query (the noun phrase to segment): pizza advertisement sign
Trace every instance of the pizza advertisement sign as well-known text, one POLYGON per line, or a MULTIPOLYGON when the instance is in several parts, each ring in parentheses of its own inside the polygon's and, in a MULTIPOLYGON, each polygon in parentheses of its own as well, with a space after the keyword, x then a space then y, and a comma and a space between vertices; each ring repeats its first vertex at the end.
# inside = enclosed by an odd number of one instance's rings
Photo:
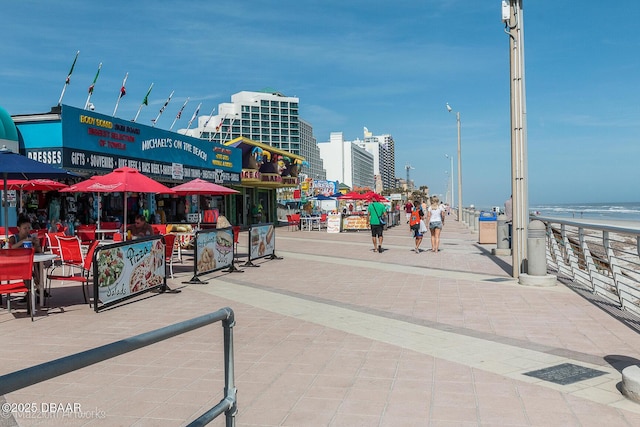
POLYGON ((103 307, 114 304, 123 300, 144 292, 166 286, 165 245, 160 235, 108 245, 100 246, 95 250, 93 263, 94 269, 94 308, 97 312, 99 303, 103 307))

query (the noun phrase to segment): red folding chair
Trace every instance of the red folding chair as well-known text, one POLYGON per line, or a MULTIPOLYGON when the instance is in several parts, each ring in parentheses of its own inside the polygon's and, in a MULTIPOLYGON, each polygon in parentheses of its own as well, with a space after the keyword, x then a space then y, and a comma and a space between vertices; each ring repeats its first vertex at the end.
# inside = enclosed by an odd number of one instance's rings
MULTIPOLYGON (((61 273, 56 273, 56 268, 55 266, 47 276, 47 282, 48 294, 50 295, 51 284, 52 280, 67 281, 80 283, 82 287, 84 302, 88 302, 87 296, 90 283, 90 278, 92 270, 92 266, 93 256, 96 248, 100 242, 98 240, 94 240, 89 247, 86 255, 82 259, 80 263, 72 263, 65 264, 66 260, 64 258, 65 250, 64 246, 62 251, 63 255, 63 262, 62 266, 66 265, 71 268, 69 273, 65 274, 63 269, 61 273)), ((78 257, 74 249, 67 248, 66 252, 71 260, 78 257)), ((63 244, 70 247, 73 246, 73 241, 65 242, 63 244)), ((77 238, 73 237, 69 239, 77 239, 77 245, 80 246, 80 242, 77 238)))
POLYGON ((290 214, 292 215, 287 215, 288 225, 288 230, 291 231, 291 230, 296 231, 300 229, 300 214, 290 214))
POLYGON ((7 309, 11 313, 11 294, 20 293, 26 293, 27 297, 27 310, 33 322, 33 313, 35 308, 33 304, 34 298, 29 298, 32 287, 33 264, 34 252, 34 248, 20 248, 18 249, 0 249, 0 295, 7 295, 7 309))
POLYGON ((170 234, 164 234, 163 236, 165 244, 165 264, 169 266, 170 277, 174 279, 173 268, 173 263, 175 244, 177 235, 173 234, 169 233, 170 234))

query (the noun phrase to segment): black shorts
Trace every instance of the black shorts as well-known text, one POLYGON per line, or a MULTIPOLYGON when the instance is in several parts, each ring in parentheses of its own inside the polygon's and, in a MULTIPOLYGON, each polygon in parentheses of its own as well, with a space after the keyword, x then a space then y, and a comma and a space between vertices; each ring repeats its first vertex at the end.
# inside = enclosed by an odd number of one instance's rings
POLYGON ((383 235, 383 230, 384 226, 382 225, 370 225, 371 229, 372 237, 382 237, 383 235))

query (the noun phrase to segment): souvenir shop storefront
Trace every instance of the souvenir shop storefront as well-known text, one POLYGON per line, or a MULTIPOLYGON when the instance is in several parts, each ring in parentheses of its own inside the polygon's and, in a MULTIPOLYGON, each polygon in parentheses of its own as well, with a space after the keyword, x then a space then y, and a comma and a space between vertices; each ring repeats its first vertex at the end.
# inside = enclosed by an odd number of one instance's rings
POLYGON ((232 220, 239 224, 270 223, 277 223, 277 189, 288 188, 296 188, 299 184, 299 174, 302 168, 306 163, 304 158, 262 143, 243 137, 239 137, 225 143, 226 147, 235 148, 241 151, 242 161, 241 182, 240 187, 241 195, 236 197, 234 216, 232 220))
MULTIPOLYGON (((239 149, 212 144, 207 141, 74 107, 63 105, 53 108, 50 113, 12 116, 18 130, 20 152, 33 159, 77 173, 83 179, 96 175, 103 175, 123 166, 133 167, 149 177, 170 186, 199 178, 229 187, 237 186, 241 184, 242 153, 239 149)), ((151 222, 185 222, 188 214, 200 209, 212 208, 227 216, 229 207, 234 206, 233 196, 217 197, 184 196, 129 193, 124 198, 122 193, 114 193, 102 196, 101 205, 98 210, 98 198, 93 194, 61 193, 50 191, 27 194, 26 207, 30 215, 36 215, 38 223, 50 222, 57 219, 73 223, 91 224, 95 222, 99 211, 103 221, 118 220, 125 206, 131 216, 141 212, 148 216, 151 222)))

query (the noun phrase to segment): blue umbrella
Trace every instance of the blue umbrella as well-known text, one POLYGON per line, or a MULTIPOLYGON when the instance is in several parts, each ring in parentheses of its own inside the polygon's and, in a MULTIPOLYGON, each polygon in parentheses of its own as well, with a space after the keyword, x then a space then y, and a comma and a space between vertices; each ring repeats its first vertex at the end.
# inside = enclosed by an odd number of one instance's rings
POLYGON ((4 146, 0 150, 0 175, 3 180, 4 207, 5 237, 8 241, 8 224, 7 179, 23 179, 27 180, 40 178, 67 177, 78 176, 71 173, 44 163, 36 161, 11 151, 4 146))
POLYGON ((308 198, 308 200, 324 201, 325 200, 335 200, 335 197, 333 196, 327 196, 320 194, 319 195, 312 197, 308 198))

